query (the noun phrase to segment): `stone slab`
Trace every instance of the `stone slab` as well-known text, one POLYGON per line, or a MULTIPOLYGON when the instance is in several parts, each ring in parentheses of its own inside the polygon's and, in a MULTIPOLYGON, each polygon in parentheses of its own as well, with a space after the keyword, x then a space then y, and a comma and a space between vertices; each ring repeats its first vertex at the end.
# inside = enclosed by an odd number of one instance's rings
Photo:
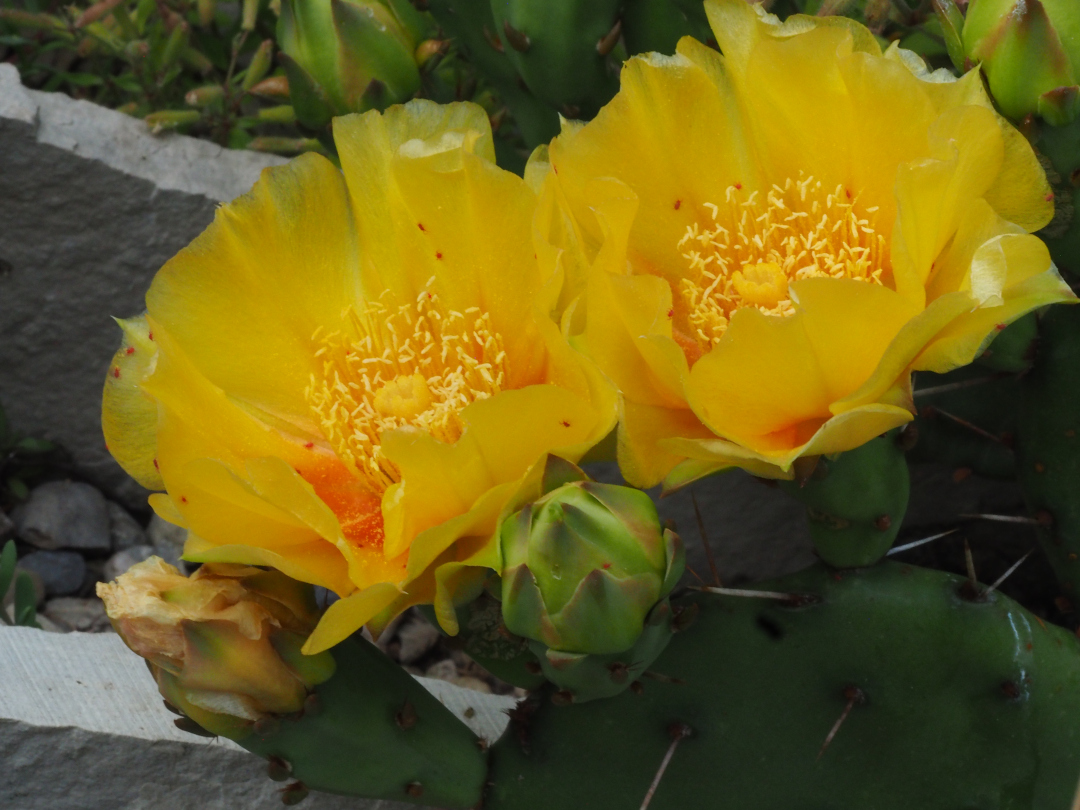
POLYGON ((144 310, 143 296, 156 269, 210 224, 216 205, 248 191, 263 168, 284 162, 280 157, 219 147, 211 142, 173 134, 153 137, 141 121, 87 102, 23 88, 13 65, 0 64, 0 366, 0 398, 15 429, 57 441, 71 453, 79 469, 126 506, 145 508, 145 494, 108 456, 99 426, 101 391, 109 361, 121 338, 110 316, 129 317, 144 310))
MULTIPOLYGON (((4 810, 271 810, 282 806, 277 790, 281 786, 267 779, 265 763, 228 740, 200 738, 177 730, 141 660, 128 650, 116 634, 52 634, 28 628, 0 627, 0 792, 4 810)), ((421 678, 420 682, 479 735, 492 741, 501 734, 508 720, 503 711, 515 704, 512 698, 479 694, 444 682, 421 678)), ((313 793, 300 805, 307 810, 404 810, 412 805, 313 793)))

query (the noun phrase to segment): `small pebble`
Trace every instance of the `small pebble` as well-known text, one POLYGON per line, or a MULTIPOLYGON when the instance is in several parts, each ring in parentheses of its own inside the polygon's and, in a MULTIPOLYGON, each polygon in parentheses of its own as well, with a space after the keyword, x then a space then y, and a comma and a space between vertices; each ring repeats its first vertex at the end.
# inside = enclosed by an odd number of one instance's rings
POLYGON ((137 546, 147 545, 148 541, 145 531, 136 519, 121 506, 114 502, 108 501, 107 508, 110 521, 110 530, 111 542, 113 551, 120 551, 137 546))
POLYGON ((83 599, 68 597, 61 597, 47 601, 43 614, 62 628, 83 632, 101 632, 111 629, 103 604, 100 599, 94 598, 83 599))
POLYGON ((449 659, 445 659, 428 667, 424 674, 426 677, 453 682, 460 676, 453 661, 449 659))
POLYGON ((29 553, 18 561, 21 568, 38 573, 47 596, 67 596, 77 593, 82 587, 87 574, 86 562, 80 553, 64 550, 60 551, 40 550, 29 553))
POLYGON ((188 530, 165 521, 155 513, 151 519, 146 531, 150 544, 154 547, 155 553, 168 563, 177 567, 184 573, 188 572, 181 558, 188 530))
POLYGON ((155 549, 149 545, 138 545, 120 551, 115 554, 105 563, 102 576, 107 581, 112 581, 124 573, 134 565, 147 559, 155 554, 155 549))
POLYGON ((478 678, 471 676, 465 675, 450 679, 451 682, 460 687, 487 694, 491 694, 493 691, 490 684, 478 678))
POLYGON ((27 543, 46 550, 65 549, 108 552, 111 548, 110 523, 106 499, 97 489, 85 483, 68 481, 53 481, 38 486, 31 492, 29 500, 19 512, 16 524, 18 536, 27 543))
POLYGON ((419 660, 433 648, 441 637, 440 631, 424 620, 415 618, 399 629, 398 638, 400 645, 397 659, 403 664, 411 664, 419 660))

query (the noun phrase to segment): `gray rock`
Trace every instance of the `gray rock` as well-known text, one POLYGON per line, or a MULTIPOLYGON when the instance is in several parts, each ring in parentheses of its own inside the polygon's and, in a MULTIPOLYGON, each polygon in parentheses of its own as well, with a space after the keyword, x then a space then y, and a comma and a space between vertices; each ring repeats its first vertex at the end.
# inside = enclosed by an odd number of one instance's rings
POLYGON ((239 150, 225 150, 210 142, 177 135, 152 136, 140 120, 58 93, 42 93, 23 88, 13 65, 0 64, 0 267, 11 269, 0 274, 0 369, 0 397, 13 424, 25 432, 55 440, 71 453, 76 463, 113 496, 132 507, 144 505, 146 493, 117 466, 104 447, 99 418, 103 379, 121 334, 109 316, 132 316, 144 310, 143 296, 155 271, 211 223, 216 205, 247 192, 264 167, 284 162, 283 158, 239 150))
MULTIPOLYGON (((268 810, 281 807, 279 784, 268 780, 265 762, 226 739, 209 740, 178 731, 143 663, 114 634, 57 636, 31 629, 0 627, 0 754, 0 792, 5 810, 268 810)), ((514 699, 470 692, 440 681, 421 680, 422 684, 480 736, 492 742, 508 724, 504 710, 514 706, 514 699)), ((408 810, 411 805, 313 793, 299 806, 308 810, 408 810)))
POLYGON ((77 549, 85 551, 108 551, 111 546, 108 512, 105 499, 97 489, 85 483, 68 481, 55 481, 40 485, 31 492, 30 498, 18 515, 17 531, 21 539, 42 549, 77 549))
POLYGON ((5 513, 0 511, 0 543, 4 543, 15 536, 16 531, 14 521, 5 513))
POLYGON ((181 559, 188 530, 165 521, 154 513, 146 530, 147 536, 157 555, 167 562, 184 571, 188 570, 181 559))
POLYGON ((118 552, 111 557, 105 564, 102 575, 105 581, 112 581, 125 572, 134 565, 147 559, 156 553, 154 547, 149 545, 139 545, 118 552))
POLYGON ((47 601, 42 614, 62 628, 82 632, 103 632, 111 629, 103 602, 95 597, 88 598, 61 597, 47 601))
POLYGON ((110 533, 113 552, 147 544, 147 538, 144 529, 134 517, 123 507, 115 502, 109 501, 107 506, 110 523, 110 533))
POLYGON ((440 631, 425 620, 417 617, 400 627, 398 634, 399 645, 398 660, 403 664, 413 664, 429 652, 436 644, 441 636, 440 631))
POLYGON ((19 564, 23 568, 37 573, 43 584, 47 596, 67 596, 77 593, 81 588, 86 578, 87 568, 84 558, 78 553, 73 551, 49 551, 34 551, 20 559, 19 564))

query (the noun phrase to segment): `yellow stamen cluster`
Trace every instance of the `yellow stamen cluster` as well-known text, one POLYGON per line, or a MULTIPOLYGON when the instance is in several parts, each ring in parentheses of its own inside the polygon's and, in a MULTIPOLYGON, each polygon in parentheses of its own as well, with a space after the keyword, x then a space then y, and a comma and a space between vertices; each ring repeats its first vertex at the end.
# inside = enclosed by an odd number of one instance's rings
POLYGON ((397 469, 381 452, 382 433, 404 427, 417 428, 448 444, 457 441, 464 428, 459 414, 467 405, 498 393, 506 381, 506 357, 501 336, 492 328, 489 315, 474 306, 459 312, 442 307, 430 284, 413 303, 390 308, 376 301, 361 313, 351 312, 351 333, 315 334, 312 339, 322 344, 315 354, 324 360, 321 379, 313 375, 305 395, 328 440, 342 460, 351 465, 379 493, 401 478, 397 469))
POLYGON ((712 215, 706 225, 692 224, 677 244, 691 271, 678 288, 692 336, 705 351, 722 338, 734 310, 751 305, 767 314, 785 316, 795 311, 787 286, 793 281, 816 277, 849 278, 880 284, 888 265, 887 239, 875 229, 876 207, 862 209, 842 185, 829 192, 819 180, 801 176, 763 191, 744 191, 741 185, 727 187, 724 205, 704 204, 712 215))

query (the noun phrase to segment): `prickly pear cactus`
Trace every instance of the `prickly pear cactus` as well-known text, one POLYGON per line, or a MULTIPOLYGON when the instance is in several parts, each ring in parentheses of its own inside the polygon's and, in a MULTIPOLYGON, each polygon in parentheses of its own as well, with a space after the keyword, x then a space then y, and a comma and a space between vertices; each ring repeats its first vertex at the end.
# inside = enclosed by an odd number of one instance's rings
POLYGON ((677 604, 698 606, 699 617, 652 666, 664 680, 641 680, 639 689, 605 701, 564 707, 543 692, 516 713, 510 730, 493 748, 485 810, 528 810, 555 807, 639 807, 655 783, 649 810, 702 810, 706 808, 861 807, 888 810, 979 808, 1061 809, 1071 801, 1080 769, 1080 730, 1072 720, 1080 709, 1080 642, 1071 633, 1046 624, 1001 594, 969 591, 969 583, 949 574, 884 562, 866 570, 838 574, 823 566, 756 586, 781 598, 748 599, 702 594, 686 596, 677 604))
POLYGON ((1074 602, 1080 594, 1080 441, 1080 308, 1057 308, 1045 313, 1040 323, 1040 340, 1033 370, 1024 378, 1020 402, 1017 447, 1019 479, 1024 487, 1030 510, 1036 520, 1039 539, 1068 598, 1074 602))
POLYGON ((246 749, 271 760, 272 774, 297 780, 306 787, 322 791, 451 808, 464 808, 476 805, 486 773, 485 755, 474 734, 413 678, 363 638, 352 638, 332 648, 337 667, 334 677, 315 688, 299 715, 256 725, 249 734, 236 740, 246 749))
POLYGON ((809 473, 793 482, 783 482, 780 486, 806 506, 811 535, 817 554, 826 562, 838 568, 851 568, 871 565, 885 555, 897 535, 907 507, 910 485, 907 465, 898 432, 894 431, 845 453, 820 458, 809 473))

